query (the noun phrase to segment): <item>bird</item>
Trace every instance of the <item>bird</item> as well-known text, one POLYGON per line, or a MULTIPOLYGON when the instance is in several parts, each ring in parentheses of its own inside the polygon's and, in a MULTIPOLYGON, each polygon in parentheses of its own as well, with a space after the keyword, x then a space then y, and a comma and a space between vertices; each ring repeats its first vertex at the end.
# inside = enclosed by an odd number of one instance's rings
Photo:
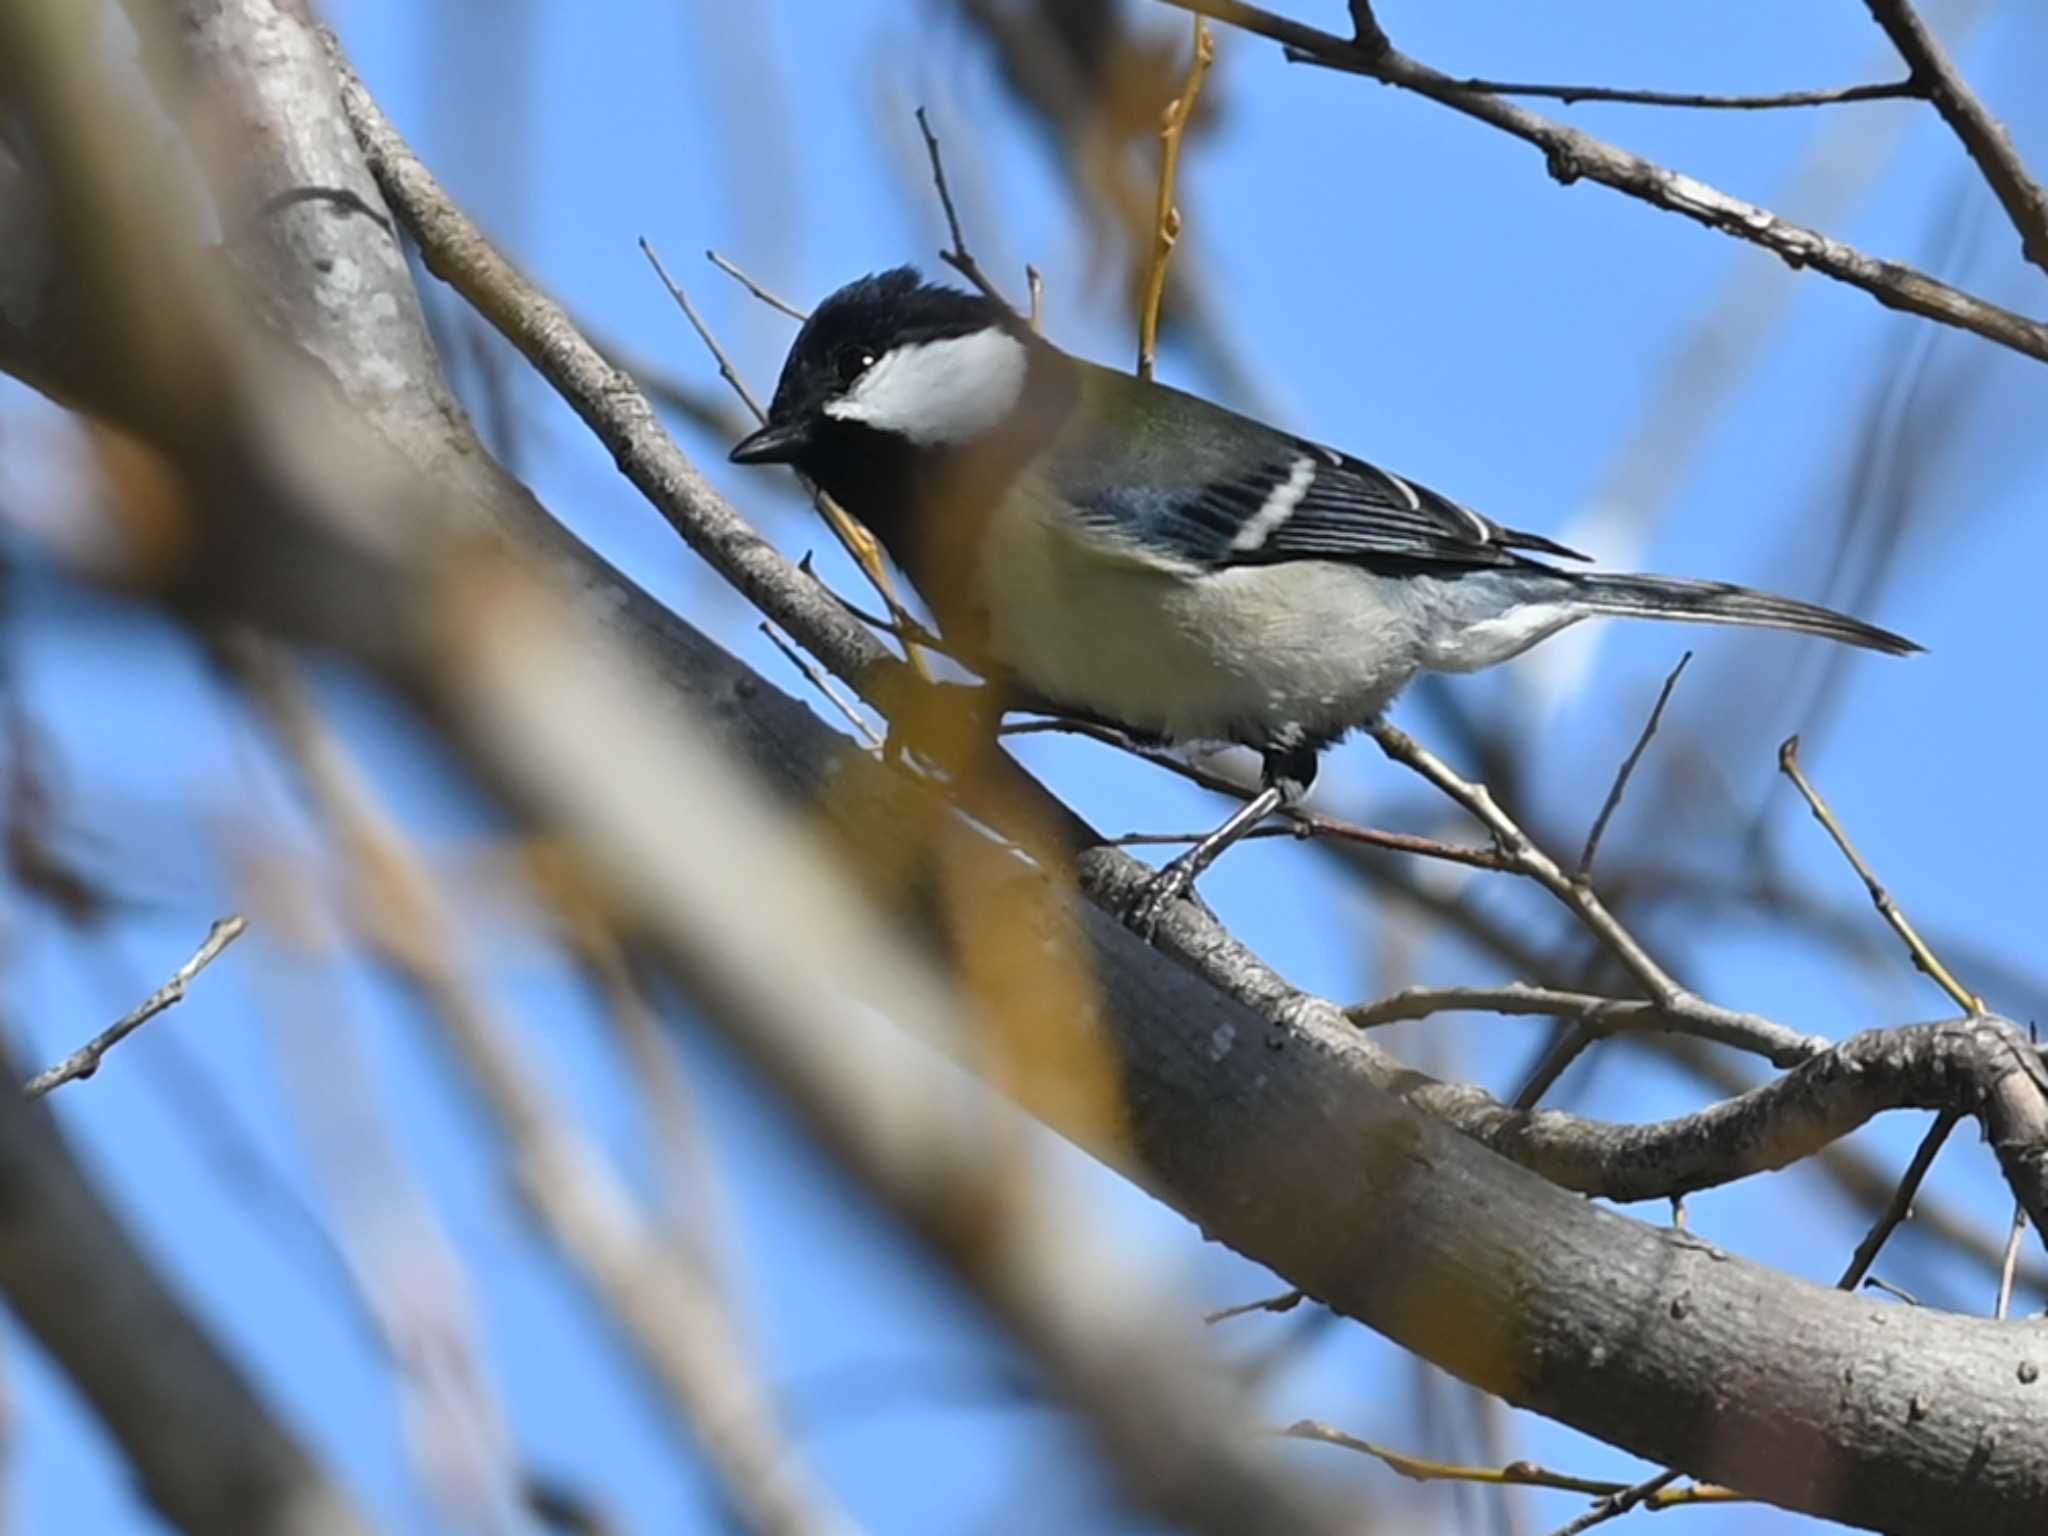
POLYGON ((1816 604, 1718 581, 1576 569, 1585 556, 1543 535, 1505 526, 1412 479, 1152 380, 1100 366, 1057 348, 996 297, 930 282, 908 266, 864 276, 832 292, 807 318, 790 348, 762 426, 730 450, 733 463, 791 465, 868 527, 926 604, 947 647, 1015 706, 1105 724, 1145 744, 1236 743, 1259 754, 1261 787, 1235 813, 1154 874, 1126 914, 1144 932, 1238 838, 1308 794, 1323 750, 1376 719, 1419 672, 1469 672, 1508 660, 1582 619, 1617 616, 1779 628, 1897 655, 1922 649, 1902 636, 1816 604))

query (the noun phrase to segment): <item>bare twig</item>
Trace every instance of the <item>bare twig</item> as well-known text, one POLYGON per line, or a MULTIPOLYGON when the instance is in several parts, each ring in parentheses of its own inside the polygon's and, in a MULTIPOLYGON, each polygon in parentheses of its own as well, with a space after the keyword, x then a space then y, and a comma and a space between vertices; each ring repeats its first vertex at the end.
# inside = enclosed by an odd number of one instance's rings
POLYGON ((1574 992, 1516 982, 1497 987, 1412 987, 1370 1003, 1352 1005, 1343 1010, 1353 1023, 1366 1028, 1402 1021, 1416 1020, 1449 1011, 1480 1011, 1511 1016, 1542 1016, 1585 1020, 1607 1028, 1662 1029, 1678 1033, 1693 1032, 1684 1017, 1670 1014, 1654 1002, 1574 992))
POLYGON ((615 338, 601 338, 596 343, 605 357, 634 380, 651 400, 687 420, 721 442, 729 443, 750 430, 740 415, 727 404, 723 396, 715 396, 707 389, 700 389, 671 374, 653 360, 633 348, 621 345, 615 338))
POLYGON ((923 137, 936 190, 941 203, 952 246, 940 252, 941 258, 967 279, 988 298, 1015 314, 1013 307, 981 268, 966 246, 960 222, 946 178, 938 139, 930 126, 926 109, 920 105, 916 110, 915 117, 923 137))
POLYGON ((1863 1286, 1893 1297, 1906 1305, 1917 1307, 1922 1305, 1920 1299, 1913 1293, 1881 1277, 1873 1275, 1863 1280, 1863 1286))
POLYGON ((1206 1313, 1203 1320, 1206 1325, 1214 1325, 1224 1321, 1259 1312, 1280 1314, 1292 1311, 1308 1299, 1306 1293, 1298 1289, 1291 1289, 1276 1295, 1249 1302, 1226 1307, 1206 1313))
MULTIPOLYGON (((1514 867, 1498 850, 1448 842, 1421 835, 1381 829, 1332 817, 1297 806, 1275 813, 1289 823, 1285 829, 1255 831, 1252 836, 1283 835, 1326 839, 1385 849, 1488 870, 1507 870, 1514 867)), ((1093 721, 1057 715, 1050 718, 1006 723, 1000 730, 1003 736, 1055 733, 1079 735, 1129 753, 1201 787, 1241 800, 1249 796, 1246 787, 1236 780, 1187 761, 1169 751, 1144 745, 1116 728, 1093 721)), ((1124 846, 1155 842, 1182 842, 1199 840, 1177 834, 1137 834, 1107 841, 1124 846)))
POLYGON ((1857 1248, 1837 1284, 1844 1291, 1853 1290, 1863 1281, 1881 1249, 1892 1233, 1910 1214, 1915 1197, 1936 1155, 1960 1119, 1959 1112, 1948 1110, 1938 1115, 1918 1146, 1890 1201, 1857 1248))
POLYGON ((1647 1480, 1605 1496, 1594 1507, 1557 1530, 1554 1536, 1578 1536, 1585 1531, 1622 1515, 1664 1493, 1682 1474, 1675 1470, 1667 1470, 1647 1480))
MULTIPOLYGON (((893 613, 906 618, 879 545, 867 528, 817 485, 799 476, 831 531, 893 613)), ((674 280, 649 242, 642 236, 639 245, 659 277, 717 363, 722 377, 731 385, 758 422, 766 422, 766 412, 738 374, 727 353, 701 317, 684 289, 674 280)), ((929 681, 929 668, 915 647, 905 644, 910 663, 929 681)), ((742 275, 741 280, 768 303, 787 308, 742 275)), ((720 262, 739 276, 737 269, 720 262)))
POLYGON ((1354 1451, 1377 1459, 1399 1475, 1418 1481, 1454 1481, 1480 1484, 1533 1486, 1592 1495, 1619 1495, 1629 1486, 1609 1480, 1586 1478, 1555 1472, 1527 1461, 1515 1461, 1499 1467, 1473 1466, 1442 1462, 1406 1453, 1354 1436, 1321 1421, 1304 1419, 1276 1432, 1280 1437, 1314 1442, 1354 1451))
POLYGON ((1608 1032, 1604 1027, 1582 1019, 1573 1023, 1553 1040, 1510 1101, 1517 1111, 1533 1110, 1577 1060, 1608 1032))
MULTIPOLYGON (((1695 93, 1585 85, 1521 83, 1466 77, 1455 82, 1461 90, 1501 96, 1555 99, 1567 105, 1587 101, 1716 110, 1768 110, 1887 100, 1926 98, 1927 91, 1916 79, 1774 93, 1695 93)), ((1313 53, 1289 48, 1289 56, 1304 62, 1319 62, 1313 53)))
POLYGON ((1214 58, 1215 41, 1204 17, 1197 15, 1194 22, 1194 49, 1187 80, 1180 94, 1165 108, 1160 131, 1162 147, 1151 256, 1146 274, 1141 305, 1137 376, 1150 380, 1155 370, 1159 312, 1164 293, 1169 260, 1180 233, 1183 219, 1173 197, 1181 145, 1205 78, 1214 58))
MULTIPOLYGON (((1693 653, 1686 651, 1667 677, 1633 746, 1621 764, 1590 830, 1572 879, 1575 886, 1588 891, 1599 846, 1610 821, 1622 801, 1631 778, 1660 725, 1665 708, 1693 653)), ((1534 1109, 1558 1080, 1607 1030, 1601 1022, 1582 1013, 1575 1024, 1554 1041, 1513 1098, 1517 1109, 1534 1109)))
POLYGON ((192 981, 248 929, 246 920, 238 914, 216 921, 198 949, 165 983, 144 1002, 55 1065, 36 1075, 22 1088, 25 1096, 38 1099, 65 1083, 91 1077, 98 1070, 105 1055, 145 1023, 183 1000, 192 981))
POLYGON ((1746 1495, 1714 1483, 1692 1483, 1678 1490, 1667 1486, 1681 1474, 1668 1472, 1649 1482, 1633 1485, 1558 1472, 1523 1459, 1495 1467, 1443 1462, 1411 1454, 1356 1437, 1323 1422, 1304 1419, 1276 1432, 1279 1436, 1329 1445, 1373 1457, 1403 1477, 1422 1482, 1448 1481, 1493 1486, 1529 1486, 1597 1496, 1603 1501, 1595 1510, 1612 1509, 1569 1529, 1581 1530, 1639 1506, 1662 1510, 1683 1504, 1748 1502, 1746 1495))
POLYGON ((2007 1317, 2014 1289, 2019 1251, 2027 1226, 2027 1214, 2024 1205, 2016 1203, 2009 1235, 2001 1264, 1999 1285, 1995 1303, 1994 1316, 2001 1320, 2007 1317))
POLYGON ((1044 278, 1035 264, 1026 264, 1027 289, 1029 296, 1028 324, 1034 334, 1042 334, 1044 315, 1044 278))
POLYGON ((883 737, 829 677, 771 624, 764 620, 758 626, 760 631, 839 712, 871 748, 879 751, 883 745, 883 737))
POLYGON ((1912 77, 1962 143, 2019 233, 2025 258, 2048 272, 2048 192, 2030 175, 2007 130, 1964 79, 1947 52, 1907 0, 1865 0, 1873 18, 1891 40, 1912 73, 1912 77))
POLYGON ((714 249, 707 249, 705 255, 711 263, 736 280, 757 299, 802 324, 810 318, 806 312, 766 288, 744 270, 714 249))
POLYGON ((1573 880, 1497 803, 1484 785, 1464 780, 1432 753, 1397 728, 1380 721, 1369 729, 1387 756, 1414 770, 1471 813, 1490 832, 1511 869, 1538 882, 1574 914, 1582 926, 1613 953, 1654 1003, 1689 1027, 1687 1032, 1759 1054, 1781 1067, 1794 1066, 1828 1048, 1825 1039, 1801 1034, 1760 1015, 1738 1012, 1707 1001, 1679 984, 1649 954, 1638 939, 1615 917, 1589 885, 1573 880))
POLYGON ((1599 844, 1613 815, 1621 803, 1631 777, 1659 727, 1663 714, 1678 681, 1692 657, 1692 651, 1686 651, 1665 680, 1649 715, 1636 741, 1620 767, 1604 802, 1590 830, 1573 879, 1581 885, 1590 882, 1599 844))
POLYGON ((2048 360, 2048 324, 1962 291, 1902 263, 1880 259, 1578 129, 1541 116, 1502 96, 1462 89, 1460 82, 1379 41, 1373 47, 1339 37, 1241 0, 1157 0, 1163 4, 1204 15, 1289 46, 1314 62, 1412 90, 1497 128, 1543 151, 1552 176, 1564 183, 1586 179, 1769 250, 1790 264, 1810 269, 1867 292, 1885 306, 1963 329, 2039 360, 2048 360))
POLYGON ((1865 886, 1875 907, 1904 943, 1916 967, 1936 982, 1957 1004, 1975 1016, 1987 1012, 1982 999, 1964 986, 1938 959, 1853 844, 1839 819, 1803 772, 1798 759, 1799 738, 1795 735, 1785 741, 1779 751, 1779 768, 1794 784, 1817 820, 1823 825, 1865 886))
POLYGON ((766 410, 738 373, 729 356, 705 323, 684 289, 675 281, 645 236, 639 238, 639 246, 660 279, 718 365, 721 376, 741 399, 758 424, 766 421, 766 410))
POLYGON ((943 639, 906 611, 897 611, 896 617, 883 617, 860 607, 829 586, 816 570, 812 553, 807 552, 797 562, 797 568, 849 615, 879 632, 890 636, 909 648, 914 647, 930 651, 964 663, 966 659, 943 639))

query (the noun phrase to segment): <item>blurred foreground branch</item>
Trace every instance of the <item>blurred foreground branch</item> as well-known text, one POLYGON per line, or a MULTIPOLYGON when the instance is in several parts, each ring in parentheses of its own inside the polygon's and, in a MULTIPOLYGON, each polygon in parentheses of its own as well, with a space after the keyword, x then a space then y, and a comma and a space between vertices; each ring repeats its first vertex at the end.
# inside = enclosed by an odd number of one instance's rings
POLYGON ((170 1288, 74 1159, 46 1108, 0 1093, 0 1285, 10 1309, 83 1394, 133 1468, 148 1500, 166 1520, 194 1536, 358 1536, 368 1530, 342 1489, 292 1436, 170 1288))

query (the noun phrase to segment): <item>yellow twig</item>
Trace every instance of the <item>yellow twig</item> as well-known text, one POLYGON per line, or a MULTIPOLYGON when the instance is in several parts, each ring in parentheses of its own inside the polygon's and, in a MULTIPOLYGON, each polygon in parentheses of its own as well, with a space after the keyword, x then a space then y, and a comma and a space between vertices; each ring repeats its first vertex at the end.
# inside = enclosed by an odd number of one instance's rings
POLYGON ((1174 203, 1174 187, 1181 143, 1205 77, 1215 55, 1214 39, 1205 19, 1198 15, 1194 23, 1194 55, 1184 90, 1166 109, 1161 123, 1162 159, 1156 210, 1154 247, 1148 268, 1140 322, 1140 339, 1137 372, 1142 379, 1152 379, 1155 367, 1158 321, 1169 259, 1181 229, 1181 215, 1174 203))
POLYGON ((1802 771, 1798 758, 1799 739, 1796 735, 1787 739, 1779 750, 1779 769, 1791 780, 1866 887, 1875 907, 1904 943, 1916 967, 1935 981, 1957 1004, 1974 1016, 1986 1012, 1982 999, 1963 985, 1940 961, 1854 846, 1840 820, 1802 771))
MULTIPOLYGON (((1356 1437, 1323 1422, 1304 1419, 1276 1432, 1282 1437, 1306 1440, 1342 1448, 1375 1458, 1400 1475, 1418 1481, 1452 1481, 1492 1485, 1542 1487, 1615 1500, 1636 1490, 1612 1480, 1586 1478, 1558 1472, 1522 1459, 1497 1467, 1442 1462, 1414 1455, 1356 1437)), ((1685 1503, 1739 1501, 1745 1497, 1719 1485, 1689 1484, 1681 1488, 1656 1490, 1641 1496, 1639 1502, 1655 1509, 1685 1503)))

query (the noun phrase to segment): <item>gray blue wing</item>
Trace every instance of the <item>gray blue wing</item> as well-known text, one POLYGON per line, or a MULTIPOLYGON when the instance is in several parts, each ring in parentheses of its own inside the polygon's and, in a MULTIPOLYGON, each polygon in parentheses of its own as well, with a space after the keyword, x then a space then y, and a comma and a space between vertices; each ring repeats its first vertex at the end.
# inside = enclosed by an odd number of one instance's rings
POLYGON ((1078 507, 1084 521, 1105 532, 1210 568, 1311 559, 1498 565, 1517 563, 1521 550, 1581 560, 1583 556, 1542 536, 1507 528, 1440 494, 1363 461, 1305 441, 1280 438, 1277 453, 1231 477, 1194 484, 1151 484, 1096 488, 1078 507))

